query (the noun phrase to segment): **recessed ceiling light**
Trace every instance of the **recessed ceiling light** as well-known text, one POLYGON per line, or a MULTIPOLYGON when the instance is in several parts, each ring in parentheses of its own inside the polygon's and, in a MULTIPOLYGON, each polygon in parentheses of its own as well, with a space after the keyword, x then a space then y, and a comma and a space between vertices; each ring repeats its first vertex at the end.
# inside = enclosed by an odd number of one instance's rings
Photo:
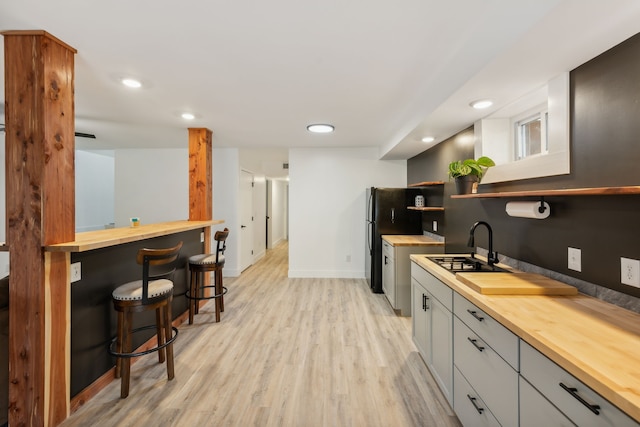
POLYGON ((142 85, 143 84, 139 81, 134 79, 128 78, 124 78, 120 81, 126 86, 132 88, 140 88, 142 85))
POLYGON ((191 120, 195 119, 195 115, 191 113, 183 113, 182 112, 181 117, 186 120, 191 120))
POLYGON ((327 124, 313 124, 307 126, 307 130, 314 133, 330 133, 334 131, 334 126, 327 124))
POLYGON ((470 106, 476 109, 484 109, 489 107, 494 103, 490 100, 484 99, 483 100, 479 100, 471 102, 470 106))
POLYGON ((434 141, 435 139, 435 138, 431 136, 427 136, 422 138, 422 142, 429 143, 434 141))

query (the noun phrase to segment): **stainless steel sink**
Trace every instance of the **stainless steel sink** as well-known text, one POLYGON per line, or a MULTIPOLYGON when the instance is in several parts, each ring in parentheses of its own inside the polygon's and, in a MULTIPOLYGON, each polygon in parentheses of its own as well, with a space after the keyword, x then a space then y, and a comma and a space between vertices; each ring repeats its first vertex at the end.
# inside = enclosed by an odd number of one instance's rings
POLYGON ((430 257, 430 259, 446 270, 456 273, 461 272, 509 272, 509 271, 494 265, 490 265, 485 261, 476 258, 471 255, 467 256, 456 256, 434 257, 430 257))

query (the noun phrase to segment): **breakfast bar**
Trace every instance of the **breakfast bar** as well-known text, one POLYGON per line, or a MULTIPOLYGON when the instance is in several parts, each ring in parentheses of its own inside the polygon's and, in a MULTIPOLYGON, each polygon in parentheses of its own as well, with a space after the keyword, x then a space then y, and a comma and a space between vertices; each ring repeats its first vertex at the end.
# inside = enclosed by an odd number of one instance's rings
MULTIPOLYGON (((74 241, 46 246, 45 250, 49 252, 69 252, 71 267, 71 374, 70 385, 71 407, 75 407, 92 395, 91 385, 104 376, 105 383, 111 380, 111 371, 115 360, 108 354, 107 349, 116 332, 116 313, 113 309, 111 293, 117 286, 132 280, 140 280, 141 268, 136 262, 136 254, 139 249, 168 247, 183 242, 174 277, 174 294, 172 310, 174 320, 181 317, 188 310, 188 303, 184 295, 187 288, 187 260, 189 256, 205 252, 204 237, 206 228, 223 223, 223 220, 191 221, 186 220, 77 233, 74 241)), ((155 335, 152 330, 134 337, 134 348, 139 347, 155 335)), ((153 312, 136 318, 136 326, 153 323, 153 312)), ((100 388, 99 383, 93 387, 100 388)))

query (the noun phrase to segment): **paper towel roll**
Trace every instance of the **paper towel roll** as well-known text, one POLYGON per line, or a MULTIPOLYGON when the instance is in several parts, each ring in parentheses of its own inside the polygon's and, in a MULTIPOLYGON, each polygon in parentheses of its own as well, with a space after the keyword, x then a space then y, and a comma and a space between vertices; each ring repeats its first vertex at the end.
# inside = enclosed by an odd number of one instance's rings
POLYGON ((538 219, 546 219, 550 214, 550 207, 548 203, 539 201, 535 202, 508 202, 506 205, 506 211, 509 216, 538 219))

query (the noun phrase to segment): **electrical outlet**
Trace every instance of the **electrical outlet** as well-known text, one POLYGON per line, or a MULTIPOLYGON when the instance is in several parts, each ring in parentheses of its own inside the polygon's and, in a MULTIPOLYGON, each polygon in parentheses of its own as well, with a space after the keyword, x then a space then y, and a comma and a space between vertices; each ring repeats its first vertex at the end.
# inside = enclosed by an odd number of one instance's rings
POLYGON ((81 265, 80 261, 75 263, 71 264, 71 283, 77 282, 77 281, 81 280, 81 265))
POLYGON ((200 242, 204 242, 204 232, 201 232, 200 235, 200 242))
POLYGON ((581 250, 576 248, 568 247, 568 269, 576 271, 581 272, 581 250))
POLYGON ((351 262, 351 255, 347 255, 346 258, 346 262, 351 262))
POLYGON ((640 287, 640 260, 638 260, 621 257, 621 283, 626 284, 631 286, 640 287))
POLYGON ((434 220, 432 224, 432 228, 435 233, 438 229, 438 225, 437 221, 434 220))

